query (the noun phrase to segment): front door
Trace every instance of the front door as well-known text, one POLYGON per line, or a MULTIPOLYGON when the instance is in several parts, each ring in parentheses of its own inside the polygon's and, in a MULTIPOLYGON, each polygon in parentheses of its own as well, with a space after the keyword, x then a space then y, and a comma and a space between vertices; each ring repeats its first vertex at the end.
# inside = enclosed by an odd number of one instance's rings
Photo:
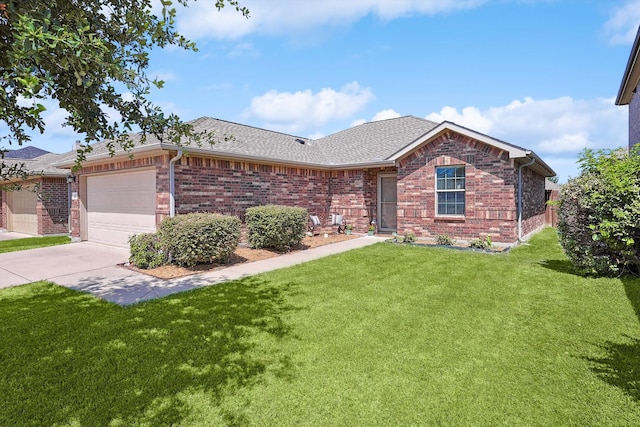
POLYGON ((397 188, 396 184, 397 178, 395 174, 380 174, 378 177, 378 231, 393 232, 397 231, 397 188))

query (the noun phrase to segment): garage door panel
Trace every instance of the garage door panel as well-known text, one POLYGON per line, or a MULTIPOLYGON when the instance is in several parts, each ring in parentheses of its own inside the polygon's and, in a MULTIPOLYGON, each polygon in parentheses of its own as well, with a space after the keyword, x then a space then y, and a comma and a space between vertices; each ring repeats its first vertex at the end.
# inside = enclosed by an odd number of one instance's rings
POLYGON ((19 191, 10 192, 9 205, 10 218, 9 216, 10 231, 18 232, 27 234, 38 235, 37 206, 37 196, 33 188, 26 188, 19 191))
POLYGON ((155 170, 90 177, 87 178, 87 208, 88 240, 100 243, 122 246, 127 246, 129 237, 134 234, 156 232, 156 226, 155 218, 156 202, 155 170))

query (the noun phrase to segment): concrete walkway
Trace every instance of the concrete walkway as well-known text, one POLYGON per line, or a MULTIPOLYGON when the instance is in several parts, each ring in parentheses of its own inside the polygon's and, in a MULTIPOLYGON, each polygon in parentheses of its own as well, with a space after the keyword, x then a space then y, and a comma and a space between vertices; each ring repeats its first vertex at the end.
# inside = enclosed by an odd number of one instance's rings
POLYGON ((384 241, 387 237, 366 236, 302 251, 298 251, 269 259, 236 265, 214 271, 168 280, 159 279, 118 266, 128 259, 128 249, 97 245, 86 242, 4 254, 0 254, 0 288, 45 279, 69 288, 90 293, 105 300, 122 305, 126 305, 166 296, 175 293, 251 276, 257 274, 283 268, 384 241), (71 249, 66 255, 53 250, 57 248, 60 252, 71 249), (14 281, 6 280, 11 275, 14 281), (74 264, 78 268, 71 268, 74 264))

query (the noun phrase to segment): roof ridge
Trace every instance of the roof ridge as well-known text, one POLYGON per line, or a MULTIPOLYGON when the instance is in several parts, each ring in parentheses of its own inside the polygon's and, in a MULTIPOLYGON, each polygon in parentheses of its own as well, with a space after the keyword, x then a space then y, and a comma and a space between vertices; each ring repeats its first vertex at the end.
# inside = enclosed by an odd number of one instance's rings
POLYGON ((312 141, 310 138, 302 136, 294 135, 287 133, 279 131, 272 130, 251 125, 244 124, 222 119, 214 117, 207 116, 203 116, 199 118, 187 123, 198 122, 196 121, 212 120, 239 126, 258 130, 271 133, 278 134, 286 136, 293 138, 299 138, 303 139, 307 141, 312 141))

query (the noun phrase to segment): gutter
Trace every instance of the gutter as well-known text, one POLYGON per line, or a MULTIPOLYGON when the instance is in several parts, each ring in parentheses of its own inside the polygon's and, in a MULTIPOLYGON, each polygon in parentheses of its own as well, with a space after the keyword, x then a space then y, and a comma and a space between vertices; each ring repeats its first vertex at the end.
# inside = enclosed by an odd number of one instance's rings
POLYGON ((169 214, 170 218, 175 216, 175 162, 179 160, 182 157, 183 153, 182 149, 178 149, 176 156, 170 159, 169 166, 170 195, 169 214))
POLYGON ((518 212, 518 241, 521 242, 522 240, 522 170, 524 167, 528 167, 532 165, 536 162, 536 158, 534 156, 529 163, 523 164, 519 166, 518 171, 518 204, 517 208, 518 212))

